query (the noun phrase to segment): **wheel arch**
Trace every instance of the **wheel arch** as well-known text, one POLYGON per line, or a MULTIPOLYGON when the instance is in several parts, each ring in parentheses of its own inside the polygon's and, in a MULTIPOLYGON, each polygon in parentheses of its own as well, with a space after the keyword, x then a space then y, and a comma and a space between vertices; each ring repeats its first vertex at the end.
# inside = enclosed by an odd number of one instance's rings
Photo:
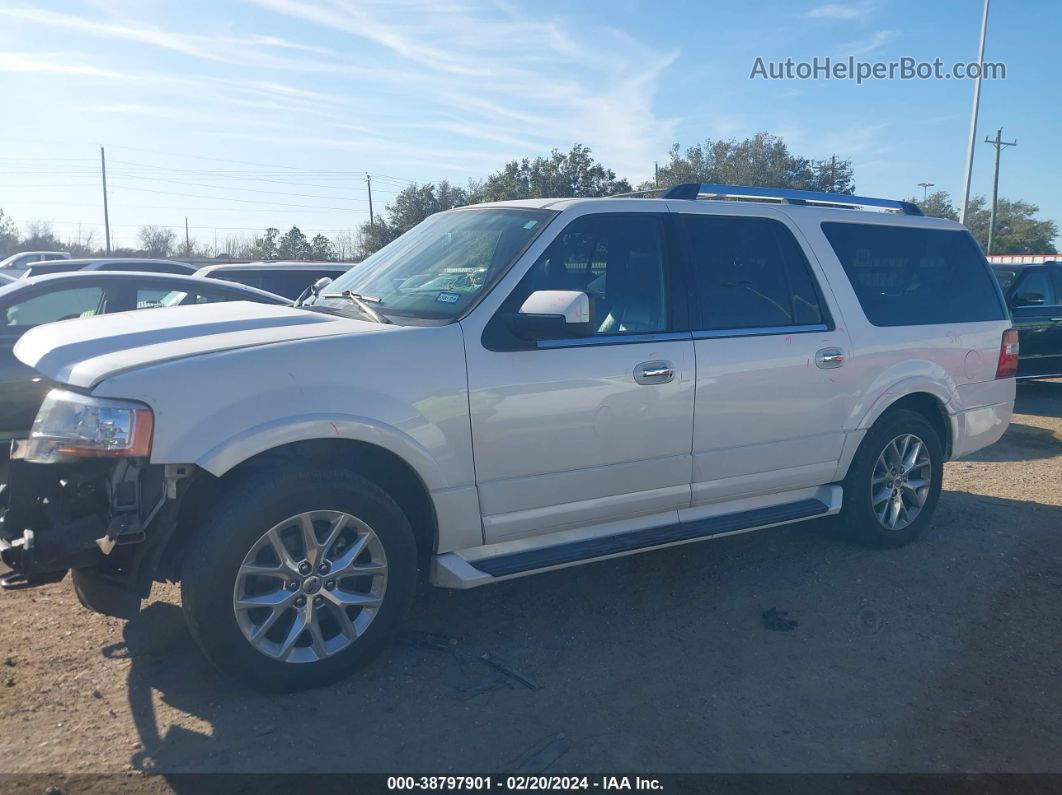
POLYGON ((897 385, 881 394, 865 413, 857 427, 864 431, 868 430, 883 416, 888 412, 899 408, 906 408, 920 413, 932 424, 939 434, 945 454, 945 459, 950 458, 956 430, 953 412, 949 410, 949 405, 952 401, 952 396, 938 383, 926 380, 912 380, 897 385))
POLYGON ((176 523, 177 527, 160 558, 156 579, 179 580, 185 549, 204 513, 221 496, 226 488, 247 474, 265 469, 304 468, 308 465, 343 468, 361 475, 384 489, 406 514, 414 531, 420 568, 423 573, 438 543, 438 520, 431 492, 418 471, 407 461, 386 447, 360 440, 345 438, 312 438, 285 443, 260 451, 217 475, 204 468, 199 470, 182 499, 176 523))
POLYGON ((926 418, 938 432, 944 451, 944 460, 951 458, 956 431, 955 419, 948 410, 945 400, 938 391, 916 390, 890 396, 890 400, 879 401, 867 415, 857 429, 849 433, 835 476, 836 481, 844 480, 868 430, 879 420, 892 410, 905 408, 917 412, 926 418))
POLYGON ((936 396, 927 392, 915 392, 905 395, 889 405, 879 417, 898 409, 907 409, 920 414, 930 422, 938 433, 946 461, 951 455, 954 434, 951 425, 951 417, 944 403, 936 396))

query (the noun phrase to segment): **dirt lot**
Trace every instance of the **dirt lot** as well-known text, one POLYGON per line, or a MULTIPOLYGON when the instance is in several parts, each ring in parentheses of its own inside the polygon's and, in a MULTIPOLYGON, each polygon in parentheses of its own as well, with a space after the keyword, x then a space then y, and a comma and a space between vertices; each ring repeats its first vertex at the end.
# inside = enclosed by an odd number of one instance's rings
POLYGON ((936 522, 925 538, 905 549, 881 553, 847 546, 813 525, 793 526, 636 556, 466 592, 425 589, 410 620, 410 630, 450 635, 441 647, 396 644, 356 677, 323 691, 276 697, 261 696, 220 677, 201 659, 183 627, 176 589, 162 587, 138 620, 127 624, 82 611, 66 583, 0 596, 0 772, 178 771, 599 771, 844 772, 877 771, 1062 771, 1062 657, 1062 381, 1020 387, 1018 416, 1004 440, 973 459, 949 464, 936 522), (543 686, 534 691, 489 668, 479 658, 485 651, 543 686), (800 624, 786 633, 765 629, 762 612, 781 609, 800 624))

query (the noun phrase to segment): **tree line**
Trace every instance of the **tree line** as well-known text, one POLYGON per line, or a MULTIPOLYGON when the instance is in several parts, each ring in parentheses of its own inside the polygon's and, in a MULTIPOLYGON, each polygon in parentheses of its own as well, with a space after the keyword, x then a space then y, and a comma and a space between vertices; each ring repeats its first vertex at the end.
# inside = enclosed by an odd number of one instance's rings
MULTIPOLYGON (((284 233, 272 226, 259 235, 228 236, 221 245, 211 247, 194 240, 182 243, 174 229, 160 226, 143 226, 138 233, 139 250, 123 249, 114 253, 120 255, 206 257, 222 255, 239 259, 360 261, 436 212, 483 202, 550 197, 599 197, 634 191, 630 182, 596 160, 588 147, 576 143, 567 153, 554 149, 549 155, 510 161, 481 180, 470 180, 464 188, 446 181, 408 185, 384 209, 352 231, 328 237, 319 233, 310 239, 296 226, 284 233)), ((834 155, 819 161, 793 153, 781 137, 763 131, 747 139, 708 140, 683 149, 676 143, 652 180, 638 184, 639 191, 689 182, 768 186, 850 194, 856 192, 852 160, 834 155)), ((1039 207, 1026 201, 999 199, 993 253, 1056 253, 1054 241, 1059 232, 1056 221, 1038 218, 1039 207)), ((21 249, 62 249, 81 256, 103 255, 91 234, 76 244, 58 239, 44 223, 30 224, 24 237, 0 209, 0 258, 21 249)), ((974 197, 968 206, 967 225, 983 249, 987 244, 990 204, 984 197, 974 197)), ((948 193, 938 192, 921 199, 909 198, 927 214, 957 220, 957 212, 948 193)))

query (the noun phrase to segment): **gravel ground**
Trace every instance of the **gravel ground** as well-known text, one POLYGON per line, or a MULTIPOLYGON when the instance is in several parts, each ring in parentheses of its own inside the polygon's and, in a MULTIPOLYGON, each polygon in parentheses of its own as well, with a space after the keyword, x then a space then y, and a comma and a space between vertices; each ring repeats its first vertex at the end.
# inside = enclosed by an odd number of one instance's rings
POLYGON ((849 547, 816 524, 797 525, 640 555, 464 592, 424 589, 410 618, 409 631, 449 636, 438 647, 415 633, 388 650, 355 677, 327 689, 286 696, 261 696, 219 676, 201 659, 183 626, 176 588, 160 586, 139 619, 127 624, 81 610, 67 583, 0 595, 0 772, 302 772, 306 771, 743 772, 1062 772, 1062 690, 1059 686, 1062 582, 1062 381, 1020 386, 1018 414, 1003 441, 968 460, 947 464, 944 493, 931 531, 908 548, 885 552, 849 547), (487 652, 542 686, 535 691, 492 669, 478 658, 487 652), (769 631, 761 614, 774 607, 799 623, 790 631, 769 631))

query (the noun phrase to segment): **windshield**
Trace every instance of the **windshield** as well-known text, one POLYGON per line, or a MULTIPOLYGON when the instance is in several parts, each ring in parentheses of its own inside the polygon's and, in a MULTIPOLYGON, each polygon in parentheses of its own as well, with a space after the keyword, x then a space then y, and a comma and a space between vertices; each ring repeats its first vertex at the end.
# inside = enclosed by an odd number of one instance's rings
POLYGON ((462 314, 490 284, 494 283, 555 215, 552 211, 529 208, 485 208, 456 210, 433 215, 331 283, 319 296, 308 303, 333 307, 344 303, 343 293, 354 294, 372 305, 373 309, 385 316, 449 320, 462 314))

